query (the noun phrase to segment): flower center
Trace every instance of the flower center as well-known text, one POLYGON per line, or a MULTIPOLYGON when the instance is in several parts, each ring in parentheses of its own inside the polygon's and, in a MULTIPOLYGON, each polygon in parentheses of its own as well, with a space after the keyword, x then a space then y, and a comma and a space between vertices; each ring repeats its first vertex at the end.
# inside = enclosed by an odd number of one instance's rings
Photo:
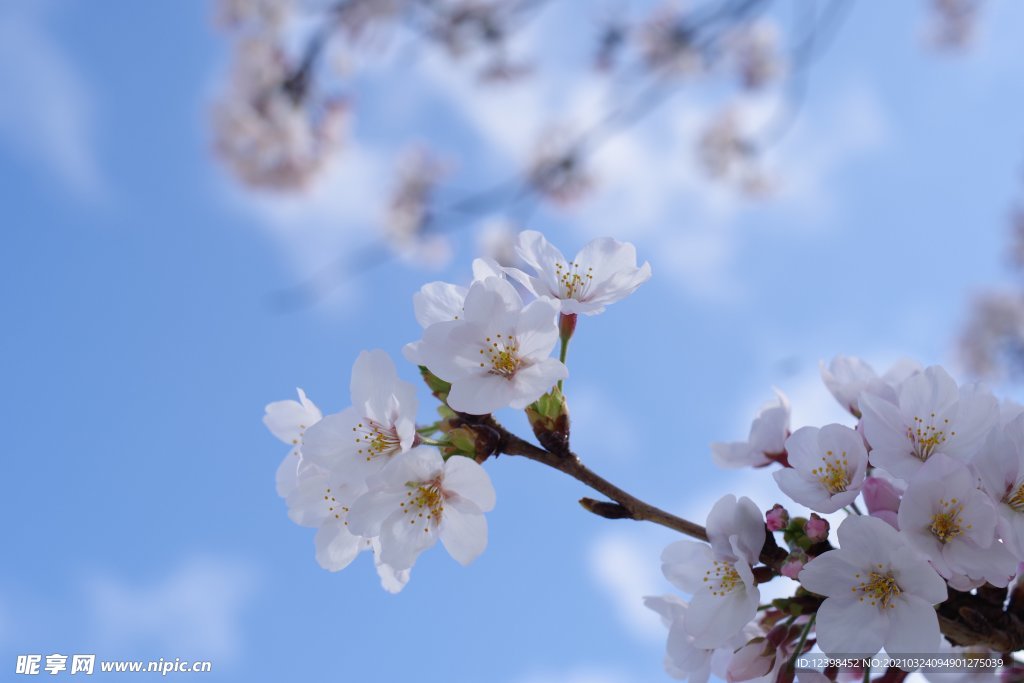
POLYGON ((488 368, 488 374, 497 375, 510 380, 522 365, 523 361, 519 354, 519 342, 512 334, 505 336, 499 333, 493 338, 487 336, 485 346, 478 351, 484 357, 478 365, 482 368, 488 368))
POLYGON ((580 273, 581 265, 575 262, 565 264, 561 263, 555 263, 556 274, 562 294, 560 298, 581 300, 583 295, 593 280, 592 267, 587 267, 586 272, 580 273))
POLYGON ((702 580, 707 586, 712 595, 721 597, 725 596, 733 591, 743 584, 742 579, 732 563, 716 560, 710 569, 706 570, 705 575, 702 580))
POLYGON ((445 495, 438 480, 426 482, 410 482, 406 484, 408 490, 406 494, 406 500, 399 504, 404 513, 412 516, 409 520, 410 524, 414 525, 418 522, 423 522, 424 533, 429 533, 429 528, 432 523, 435 527, 440 524, 443 516, 445 495))
POLYGON ((1004 497, 1003 502, 1013 509, 1015 511, 1019 513, 1024 513, 1024 482, 1021 482, 1004 497))
POLYGON ((963 525, 960 516, 964 506, 955 498, 949 500, 941 499, 939 503, 943 510, 932 515, 931 531, 943 544, 961 535, 965 529, 972 529, 972 524, 963 525))
POLYGON ((823 487, 832 495, 847 491, 850 481, 848 470, 848 461, 846 451, 842 451, 840 455, 836 456, 833 450, 829 450, 821 459, 824 464, 811 470, 811 474, 816 477, 823 487))
MULTIPOLYGON (((936 415, 933 411, 927 421, 918 416, 913 416, 914 426, 907 427, 907 435, 913 445, 913 453, 921 462, 925 461, 940 447, 948 440, 946 429, 950 422, 948 418, 943 419, 941 427, 934 424, 936 415)), ((948 437, 956 437, 956 431, 950 431, 948 437)))
POLYGON ((379 456, 391 456, 401 451, 400 439, 394 427, 388 427, 368 418, 364 418, 366 422, 360 422, 353 429, 355 435, 355 441, 358 446, 357 453, 363 455, 368 462, 379 456))
MULTIPOLYGON (((867 578, 851 589, 855 593, 861 593, 860 602, 869 600, 871 606, 879 606, 883 608, 895 608, 893 602, 902 592, 891 571, 882 573, 883 565, 877 564, 878 571, 869 571, 867 578)), ((859 580, 862 575, 858 573, 853 576, 859 580)))

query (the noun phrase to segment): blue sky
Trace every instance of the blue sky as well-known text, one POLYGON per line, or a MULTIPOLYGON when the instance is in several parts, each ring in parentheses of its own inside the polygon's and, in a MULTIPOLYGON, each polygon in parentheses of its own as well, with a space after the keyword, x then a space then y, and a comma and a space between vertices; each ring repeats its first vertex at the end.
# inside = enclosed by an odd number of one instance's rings
MULTIPOLYGON (((487 463, 499 494, 486 554, 464 569, 438 549, 424 556, 399 597, 381 592, 366 557, 337 575, 315 564, 311 532, 290 524, 272 483, 283 449, 259 423, 264 404, 303 389, 328 412, 345 408, 350 364, 362 348, 383 348, 397 358, 402 344, 418 337, 410 296, 424 281, 467 278, 475 243, 460 237, 452 264, 439 272, 400 263, 370 271, 312 309, 283 316, 267 307, 267 296, 313 272, 340 249, 355 245, 376 211, 403 133, 464 152, 459 179, 501 178, 514 166, 534 129, 553 114, 586 114, 600 98, 594 82, 554 80, 540 95, 518 88, 480 100, 442 57, 423 58, 399 93, 394 77, 409 65, 393 59, 363 77, 353 140, 320 189, 304 198, 256 197, 233 186, 209 157, 205 113, 226 53, 205 3, 145 3, 111 0, 99 8, 83 3, 5 4, 0 13, 0 169, 4 182, 0 285, 3 289, 1 413, 10 450, 2 465, 5 560, 0 567, 0 667, 13 667, 15 653, 95 653, 101 658, 212 658, 216 670, 203 680, 414 680, 609 683, 668 680, 661 671, 663 634, 637 598, 665 590, 656 559, 671 533, 589 517, 574 502, 586 492, 572 481, 510 456, 487 463)), ((775 502, 767 474, 716 472, 707 444, 742 438, 756 407, 778 386, 791 395, 797 424, 840 417, 815 379, 818 359, 857 353, 880 365, 901 356, 952 364, 953 339, 972 291, 1006 280, 1002 256, 1024 148, 1015 31, 1024 7, 987 2, 977 47, 964 55, 937 56, 923 42, 924 3, 859 3, 831 52, 814 69, 808 102, 796 127, 769 159, 781 182, 777 198, 752 204, 704 181, 687 157, 696 122, 713 110, 710 92, 684 93, 633 134, 616 140, 596 158, 600 192, 574 210, 540 210, 530 220, 567 253, 602 234, 634 241, 655 275, 633 298, 581 323, 569 359, 575 448, 594 469, 653 503, 700 518, 722 493, 750 491, 765 509, 775 502)), ((558 73, 585 58, 581 42, 549 40, 574 21, 564 5, 532 39, 558 73)))

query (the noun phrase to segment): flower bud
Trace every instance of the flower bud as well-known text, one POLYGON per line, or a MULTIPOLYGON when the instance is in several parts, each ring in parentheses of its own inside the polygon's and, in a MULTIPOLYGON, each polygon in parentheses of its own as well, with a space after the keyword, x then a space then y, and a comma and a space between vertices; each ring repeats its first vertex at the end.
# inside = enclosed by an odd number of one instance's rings
POLYGON ((420 365, 419 368, 421 375, 433 395, 442 402, 446 402, 448 394, 451 388, 451 384, 439 378, 435 375, 425 366, 420 365))
POLYGON ((780 567, 780 573, 788 578, 796 580, 800 572, 808 560, 807 555, 802 551, 795 551, 789 555, 780 567))
POLYGON ((769 530, 774 532, 784 530, 789 524, 790 519, 788 511, 779 504, 775 504, 770 510, 766 512, 766 525, 769 530))
POLYGON ((815 513, 811 513, 810 519, 806 523, 804 527, 804 532, 807 538, 813 543, 818 543, 827 540, 830 529, 829 522, 815 513))
POLYGON ((559 389, 556 387, 526 408, 526 414, 535 435, 542 446, 550 452, 562 455, 569 454, 569 433, 570 427, 568 407, 565 398, 559 389))
POLYGON ((897 515, 901 500, 901 494, 890 481, 877 477, 870 477, 864 480, 862 494, 869 514, 882 519, 898 530, 897 515))

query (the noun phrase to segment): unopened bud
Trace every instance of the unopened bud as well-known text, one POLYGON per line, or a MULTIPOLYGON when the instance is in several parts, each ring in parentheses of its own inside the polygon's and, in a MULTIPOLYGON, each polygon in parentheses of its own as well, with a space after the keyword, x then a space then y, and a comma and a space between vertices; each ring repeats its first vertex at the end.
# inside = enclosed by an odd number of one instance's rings
POLYGON ((766 524, 768 529, 773 532, 783 530, 789 525, 790 517, 788 511, 779 504, 775 504, 771 509, 766 512, 766 524))
POLYGON ((819 543, 828 539, 830 528, 829 522, 815 513, 811 513, 810 519, 806 523, 804 527, 804 532, 808 539, 813 543, 819 543))
POLYGON ((806 563, 808 559, 806 554, 801 551, 796 551, 788 556, 781 566, 779 571, 782 575, 795 580, 806 563))
POLYGON ((534 403, 529 405, 525 411, 533 431, 541 445, 550 452, 563 455, 569 454, 569 439, 570 425, 568 408, 565 398, 556 386, 552 391, 544 395, 534 403))

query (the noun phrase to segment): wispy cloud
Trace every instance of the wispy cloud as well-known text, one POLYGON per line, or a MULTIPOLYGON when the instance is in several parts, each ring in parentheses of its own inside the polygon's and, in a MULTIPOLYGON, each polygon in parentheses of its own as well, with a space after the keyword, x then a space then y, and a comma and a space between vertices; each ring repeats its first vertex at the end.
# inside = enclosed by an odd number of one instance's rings
POLYGON ((635 537, 615 532, 606 532, 595 539, 589 550, 589 569, 594 580, 605 592, 625 626, 638 638, 655 641, 665 638, 665 630, 656 614, 643 605, 643 596, 663 593, 665 585, 659 574, 661 547, 651 543, 647 543, 635 537))
POLYGON ((216 558, 195 556, 155 583, 136 585, 111 577, 94 578, 87 586, 87 599, 95 623, 94 631, 106 648, 149 647, 184 657, 230 660, 238 655, 242 642, 242 612, 255 590, 257 577, 253 569, 243 563, 216 558))
POLYGON ((8 4, 0 12, 0 92, 5 93, 0 100, 0 146, 10 148, 54 175, 80 198, 94 200, 103 196, 106 186, 99 164, 94 139, 95 95, 87 80, 77 67, 75 61, 48 31, 43 3, 8 4))

